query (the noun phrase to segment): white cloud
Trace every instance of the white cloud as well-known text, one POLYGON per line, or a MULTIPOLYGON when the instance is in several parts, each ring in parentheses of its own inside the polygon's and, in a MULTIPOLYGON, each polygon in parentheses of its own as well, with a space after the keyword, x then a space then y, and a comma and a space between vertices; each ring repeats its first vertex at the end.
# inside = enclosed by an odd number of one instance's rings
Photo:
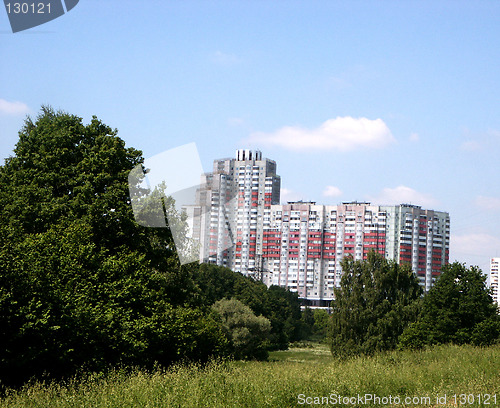
POLYGON ((231 126, 240 126, 244 124, 245 122, 246 121, 242 118, 232 117, 234 118, 228 118, 227 123, 231 126))
POLYGON ((451 234, 450 239, 450 245, 452 248, 453 252, 460 261, 460 255, 476 256, 482 256, 480 257, 490 258, 497 253, 500 247, 500 238, 483 232, 476 232, 459 235, 451 234))
POLYGON ((382 192, 378 196, 369 198, 374 203, 380 205, 386 205, 409 204, 420 205, 424 207, 432 207, 439 203, 438 201, 428 194, 419 192, 409 187, 401 185, 395 188, 384 188, 382 192))
POLYGON ((328 197, 338 197, 342 195, 343 193, 338 187, 334 186, 328 186, 324 189, 323 194, 323 196, 328 197))
POLYGON ((296 126, 286 126, 271 133, 258 132, 251 134, 248 141, 251 143, 269 146, 278 146, 293 150, 327 150, 348 151, 359 148, 381 148, 395 142, 393 135, 382 119, 371 120, 366 118, 338 117, 337 118, 328 120, 315 129, 308 129, 296 126))
POLYGON ((492 211, 496 210, 500 210, 500 198, 483 196, 478 196, 475 201, 476 206, 484 210, 492 211))
POLYGON ((1 114, 10 115, 21 115, 29 113, 30 110, 26 104, 21 102, 10 102, 3 99, 0 99, 0 112, 1 114))
POLYGON ((460 145, 460 149, 464 151, 477 151, 481 149, 482 147, 482 145, 479 141, 475 140, 469 140, 464 142, 460 145))
POLYGON ((467 129, 464 132, 465 140, 460 144, 459 148, 464 151, 468 152, 472 152, 483 151, 491 149, 497 149, 500 141, 500 131, 495 129, 488 129, 487 131, 479 132, 472 132, 467 129))
POLYGON ((419 135, 416 133, 412 133, 409 138, 410 141, 413 142, 418 142, 420 139, 419 135))
POLYGON ((221 51, 217 51, 211 55, 211 61, 216 64, 224 66, 231 66, 240 63, 241 61, 240 56, 239 58, 236 54, 225 53, 221 51))
POLYGON ((478 231, 458 235, 452 233, 450 237, 450 262, 458 261, 460 262, 464 262, 469 265, 478 265, 484 273, 488 275, 490 258, 493 257, 498 256, 500 248, 500 238, 484 232, 478 231))
POLYGON ((281 188, 280 190, 280 194, 281 204, 285 204, 289 201, 294 201, 303 200, 303 195, 300 193, 290 189, 285 188, 281 188))
POLYGON ((494 139, 500 139, 500 130, 490 129, 489 129, 487 133, 489 137, 493 138, 494 139))

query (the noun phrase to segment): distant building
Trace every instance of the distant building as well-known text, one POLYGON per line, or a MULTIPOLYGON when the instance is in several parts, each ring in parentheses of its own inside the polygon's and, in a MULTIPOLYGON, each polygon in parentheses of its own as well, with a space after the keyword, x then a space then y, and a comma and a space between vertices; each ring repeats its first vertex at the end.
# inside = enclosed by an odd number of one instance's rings
POLYGON ((350 256, 357 260, 366 259, 368 253, 373 250, 392 260, 411 265, 425 291, 429 290, 444 265, 449 262, 449 215, 444 212, 422 209, 416 206, 402 204, 397 206, 376 206, 369 203, 345 203, 336 206, 320 205, 314 203, 295 202, 285 205, 271 205, 270 218, 264 220, 264 242, 262 258, 262 268, 265 283, 287 287, 298 292, 300 297, 315 301, 319 304, 334 299, 333 288, 339 286, 342 274, 341 261, 346 256, 350 256))
POLYGON ((347 202, 340 205, 320 205, 313 202, 291 202, 280 206, 280 178, 276 173, 276 162, 263 158, 260 151, 242 149, 236 151, 236 158, 215 160, 213 172, 204 175, 204 183, 198 192, 198 208, 190 208, 189 211, 200 215, 190 227, 201 246, 200 261, 226 266, 245 275, 251 275, 269 285, 278 285, 297 292, 301 298, 308 299, 312 305, 323 305, 334 298, 333 288, 339 286, 342 274, 341 261, 346 255, 358 260, 365 259, 368 253, 373 250, 392 260, 410 265, 427 292, 445 264, 449 261, 450 218, 448 213, 423 209, 418 206, 406 204, 390 206, 379 206, 364 202, 347 202))
POLYGON ((500 258, 491 258, 490 265, 490 270, 489 277, 490 287, 492 291, 492 295, 493 299, 497 304, 500 308, 500 299, 499 278, 500 262, 500 258))
POLYGON ((263 225, 262 220, 272 204, 278 204, 280 199, 280 178, 276 173, 276 162, 262 157, 262 152, 245 149, 236 150, 236 158, 214 160, 213 172, 205 174, 202 186, 199 191, 197 200, 203 215, 199 219, 200 226, 193 226, 196 233, 195 237, 200 243, 202 250, 200 256, 202 261, 227 266, 235 271, 247 274, 255 274, 257 266, 257 260, 262 253, 263 233, 263 225))
POLYGON ((440 275, 441 267, 449 263, 450 221, 449 213, 439 211, 422 209, 421 207, 407 204, 402 204, 395 206, 380 206, 381 211, 387 212, 386 258, 393 259, 401 263, 409 263, 416 274, 425 290, 428 291, 435 281, 436 277, 440 275))

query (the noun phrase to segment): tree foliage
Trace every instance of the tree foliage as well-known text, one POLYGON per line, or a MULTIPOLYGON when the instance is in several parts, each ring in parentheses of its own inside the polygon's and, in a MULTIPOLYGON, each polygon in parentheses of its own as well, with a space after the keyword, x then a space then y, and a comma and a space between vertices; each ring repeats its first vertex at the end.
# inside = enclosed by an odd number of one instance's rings
POLYGON ((220 316, 223 325, 230 340, 231 348, 232 353, 236 359, 251 359, 266 360, 268 356, 267 345, 267 337, 271 329, 271 324, 269 320, 262 316, 256 316, 249 307, 245 305, 237 299, 223 299, 216 302, 212 307, 220 316))
POLYGON ((500 334, 500 320, 491 296, 486 286, 486 277, 479 268, 472 266, 468 268, 463 264, 457 262, 444 266, 440 276, 427 295, 423 299, 421 312, 417 320, 406 329, 401 337, 400 348, 420 348, 426 345, 449 343, 461 344, 468 343, 479 345, 487 345, 499 340, 500 334))
POLYGON ((234 298, 249 306, 255 315, 264 317, 270 320, 271 326, 268 345, 269 349, 287 349, 290 342, 301 340, 304 334, 300 308, 300 300, 297 294, 292 292, 287 289, 276 286, 267 287, 262 283, 228 269, 208 264, 202 264, 193 273, 193 277, 200 290, 201 302, 210 305, 224 298, 234 298))
POLYGON ((81 369, 99 370, 111 365, 122 364, 148 366, 158 363, 165 365, 181 359, 207 360, 213 354, 225 354, 227 340, 221 327, 200 303, 195 304, 197 289, 187 268, 181 268, 175 255, 173 242, 169 229, 142 228, 135 222, 131 207, 127 180, 128 172, 143 160, 140 151, 126 147, 115 131, 94 117, 89 125, 84 125, 79 117, 44 107, 36 120, 27 118, 13 154, 0 169, 0 381, 6 384, 19 384, 33 376, 47 375, 57 377, 69 375, 81 369))
POLYGON ((343 275, 341 281, 340 287, 335 289, 335 299, 331 304, 332 313, 331 338, 331 351, 334 356, 347 356, 357 354, 371 354, 377 351, 394 349, 397 344, 398 338, 408 324, 416 318, 415 302, 423 293, 416 277, 407 266, 400 266, 396 262, 387 260, 380 254, 371 251, 365 261, 355 261, 351 258, 344 258, 342 262, 343 275))
POLYGON ((310 339, 313 333, 314 324, 315 322, 314 313, 312 309, 308 307, 305 307, 303 311, 302 309, 301 322, 303 327, 302 332, 303 330, 303 337, 305 338, 310 339))
POLYGON ((313 334, 317 336, 319 339, 323 339, 327 337, 328 332, 330 323, 330 316, 326 310, 322 309, 315 309, 314 312, 314 317, 313 334))

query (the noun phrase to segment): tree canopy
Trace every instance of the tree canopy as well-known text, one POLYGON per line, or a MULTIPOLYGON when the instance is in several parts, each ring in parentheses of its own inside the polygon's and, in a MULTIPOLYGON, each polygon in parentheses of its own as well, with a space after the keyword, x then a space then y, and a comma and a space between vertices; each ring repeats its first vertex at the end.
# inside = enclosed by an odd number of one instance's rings
POLYGON ((169 230, 140 227, 135 221, 132 213, 127 180, 128 172, 143 160, 140 151, 126 147, 116 132, 94 117, 89 125, 84 125, 79 117, 44 107, 36 120, 28 118, 20 132, 14 155, 6 160, 0 171, 0 382, 13 384, 20 383, 34 376, 48 375, 55 377, 68 375, 81 369, 98 370, 110 365, 123 364, 151 366, 155 363, 166 364, 183 359, 206 359, 213 354, 224 354, 227 340, 220 325, 195 302, 197 288, 187 269, 179 266, 169 230))
POLYGON ((193 272, 193 278, 200 289, 201 302, 210 305, 225 298, 234 298, 249 306, 254 314, 269 319, 271 323, 271 331, 268 337, 268 345, 270 349, 286 349, 290 342, 301 340, 304 334, 303 325, 301 318, 300 301, 297 294, 292 292, 287 289, 276 286, 266 287, 263 283, 255 281, 251 278, 224 268, 208 264, 203 264, 193 272))
POLYGON ((249 307, 244 305, 240 300, 234 299, 223 299, 216 301, 212 307, 220 316, 222 323, 230 341, 232 354, 238 359, 255 359, 264 360, 268 358, 267 343, 267 337, 271 329, 271 324, 269 320, 262 316, 256 316, 249 307))
POLYGON ((395 349, 399 336, 410 321, 414 320, 416 313, 414 301, 421 296, 422 290, 416 277, 408 266, 400 265, 393 261, 389 261, 379 254, 372 251, 365 260, 354 261, 351 257, 347 257, 342 260, 343 275, 341 280, 340 287, 335 289, 335 299, 331 304, 332 313, 330 338, 332 355, 337 356, 346 356, 358 354, 371 354, 377 351, 395 349))
POLYGON ((422 304, 422 308, 417 321, 413 323, 406 329, 401 337, 400 348, 419 348, 427 345, 447 343, 453 343, 457 344, 472 343, 478 345, 487 345, 499 340, 500 334, 500 320, 492 298, 486 285, 486 276, 482 274, 481 270, 474 266, 467 267, 463 264, 457 262, 444 266, 440 276, 435 284, 424 298, 422 304))

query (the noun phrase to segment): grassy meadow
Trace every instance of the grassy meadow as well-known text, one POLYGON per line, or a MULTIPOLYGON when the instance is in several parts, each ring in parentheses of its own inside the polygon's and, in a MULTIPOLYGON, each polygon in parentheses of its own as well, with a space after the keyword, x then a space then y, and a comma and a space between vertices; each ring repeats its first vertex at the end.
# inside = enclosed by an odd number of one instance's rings
POLYGON ((194 365, 175 367, 150 373, 138 371, 132 372, 115 371, 104 375, 91 375, 77 381, 50 384, 34 383, 19 390, 10 392, 0 400, 0 407, 49 407, 53 408, 110 407, 122 408, 127 407, 257 407, 340 406, 356 407, 361 406, 484 406, 491 407, 500 406, 500 346, 477 348, 470 346, 441 346, 418 352, 393 352, 341 361, 332 359, 326 344, 304 344, 285 351, 272 352, 268 362, 214 362, 205 367, 194 365), (370 403, 367 398, 361 401, 352 399, 341 405, 342 397, 359 395, 363 398, 367 393, 373 396, 391 398, 390 402, 383 400, 370 403), (410 404, 405 404, 405 397, 409 397, 410 404), (395 403, 395 396, 400 398, 399 404, 395 403), (492 396, 496 393, 497 404, 492 396), (443 398, 446 393, 446 404, 443 398), (466 394, 468 399, 460 394, 466 394))

